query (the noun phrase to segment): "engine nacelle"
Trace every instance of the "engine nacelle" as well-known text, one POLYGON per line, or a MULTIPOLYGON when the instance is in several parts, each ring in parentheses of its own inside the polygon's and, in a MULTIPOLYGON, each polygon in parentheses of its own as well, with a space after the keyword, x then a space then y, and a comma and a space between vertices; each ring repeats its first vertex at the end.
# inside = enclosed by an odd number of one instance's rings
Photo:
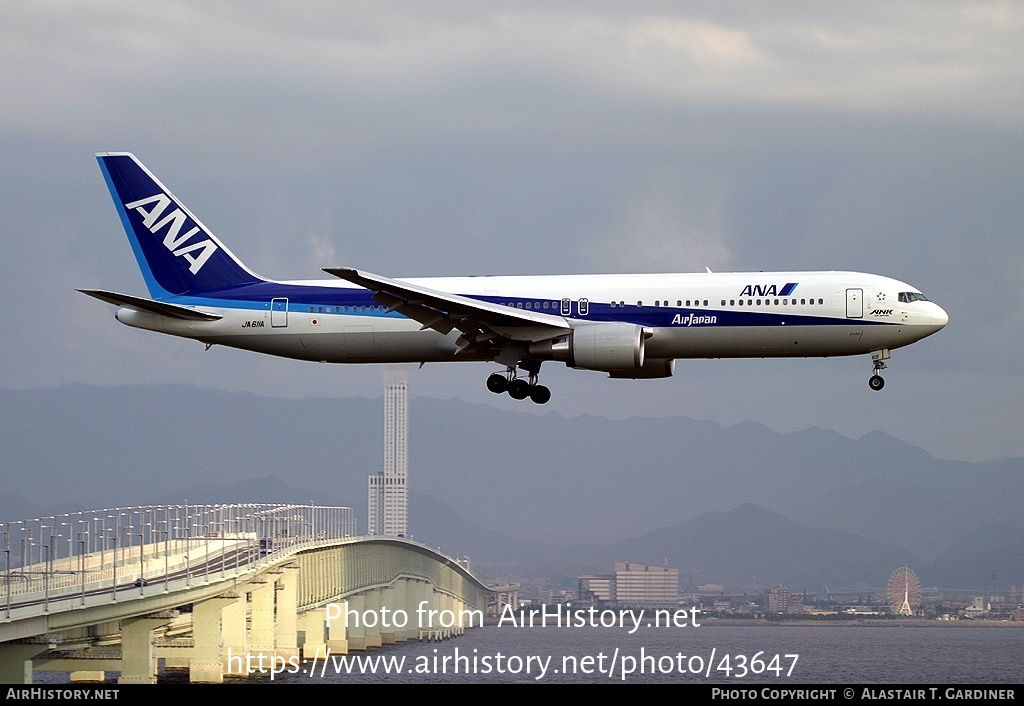
POLYGON ((609 371, 609 377, 623 379, 655 379, 672 377, 674 373, 675 359, 646 359, 642 367, 636 370, 627 370, 609 371))
POLYGON ((531 344, 529 353, 539 357, 562 361, 575 368, 610 372, 615 371, 639 371, 644 365, 645 332, 642 326, 624 323, 608 323, 580 326, 566 336, 531 344))

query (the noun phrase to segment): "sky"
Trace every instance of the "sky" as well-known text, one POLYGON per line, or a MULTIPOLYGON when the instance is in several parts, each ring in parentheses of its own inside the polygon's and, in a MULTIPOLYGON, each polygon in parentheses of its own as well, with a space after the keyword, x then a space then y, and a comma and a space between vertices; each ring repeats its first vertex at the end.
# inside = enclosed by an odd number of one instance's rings
POLYGON ((948 311, 951 323, 937 335, 893 353, 883 392, 869 390, 869 358, 679 361, 672 380, 624 381, 548 363, 541 374, 554 396, 544 408, 486 392, 490 364, 434 364, 406 370, 414 397, 457 398, 525 413, 621 417, 682 415, 727 424, 755 420, 783 433, 819 426, 854 437, 879 429, 941 457, 974 460, 1024 455, 1021 392, 1024 388, 1024 299, 1020 275, 1024 252, 1024 6, 1015 2, 883 1, 831 4, 812 2, 320 2, 260 4, 240 2, 14 2, 0 4, 0 239, 0 286, 7 330, 0 340, 0 388, 179 383, 281 396, 382 396, 385 367, 326 366, 201 345, 119 325, 112 307, 79 294, 76 287, 146 293, 93 155, 100 151, 133 151, 250 269, 273 279, 317 278, 323 266, 353 266, 388 276, 854 269, 911 283, 948 311))

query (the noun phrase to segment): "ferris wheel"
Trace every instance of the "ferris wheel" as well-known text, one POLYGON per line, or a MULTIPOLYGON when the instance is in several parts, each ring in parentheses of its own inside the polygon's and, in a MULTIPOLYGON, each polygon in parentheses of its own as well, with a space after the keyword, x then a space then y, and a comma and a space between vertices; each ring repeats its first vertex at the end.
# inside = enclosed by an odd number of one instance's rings
POLYGON ((890 605, 897 615, 913 616, 921 601, 921 592, 920 583, 914 571, 906 565, 895 570, 889 578, 887 592, 890 605))

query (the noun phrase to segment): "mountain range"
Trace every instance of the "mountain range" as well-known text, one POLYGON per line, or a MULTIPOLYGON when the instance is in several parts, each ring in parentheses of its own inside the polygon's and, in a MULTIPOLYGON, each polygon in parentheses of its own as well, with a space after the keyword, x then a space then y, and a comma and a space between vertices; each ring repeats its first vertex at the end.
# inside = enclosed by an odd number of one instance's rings
MULTIPOLYGON (((624 419, 505 411, 455 400, 413 398, 410 403, 410 524, 416 539, 497 569, 522 575, 571 577, 584 573, 607 573, 614 559, 678 566, 684 583, 785 584, 794 587, 880 585, 897 565, 911 561, 925 585, 971 588, 1017 585, 1024 579, 1024 526, 1019 515, 1024 492, 1024 458, 974 462, 938 459, 881 431, 853 439, 819 427, 783 435, 754 422, 728 426, 681 417, 624 419)), ((383 401, 360 398, 283 399, 186 386, 95 387, 68 385, 53 389, 0 390, 0 438, 5 452, 0 460, 0 520, 130 504, 194 502, 311 502, 352 506, 365 528, 367 475, 380 469, 383 453, 383 401)))

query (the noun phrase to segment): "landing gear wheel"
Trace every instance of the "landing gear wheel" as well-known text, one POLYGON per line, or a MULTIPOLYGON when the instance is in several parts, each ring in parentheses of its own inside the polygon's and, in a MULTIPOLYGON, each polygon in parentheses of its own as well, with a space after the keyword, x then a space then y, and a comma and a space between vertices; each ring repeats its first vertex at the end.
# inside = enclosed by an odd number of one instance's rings
POLYGON ((877 375, 873 375, 869 380, 869 387, 873 390, 877 391, 882 389, 884 386, 884 380, 881 376, 877 375))
POLYGON ((508 393, 513 399, 522 400, 529 396, 531 390, 529 383, 525 380, 518 378, 511 381, 508 386, 508 393))
POLYGON ((534 403, 539 404, 545 404, 551 399, 551 392, 546 386, 540 385, 534 385, 529 392, 529 396, 534 403))
POLYGON ((504 393, 509 388, 509 383, 506 377, 499 373, 493 373, 487 378, 486 385, 491 392, 498 394, 504 393))

